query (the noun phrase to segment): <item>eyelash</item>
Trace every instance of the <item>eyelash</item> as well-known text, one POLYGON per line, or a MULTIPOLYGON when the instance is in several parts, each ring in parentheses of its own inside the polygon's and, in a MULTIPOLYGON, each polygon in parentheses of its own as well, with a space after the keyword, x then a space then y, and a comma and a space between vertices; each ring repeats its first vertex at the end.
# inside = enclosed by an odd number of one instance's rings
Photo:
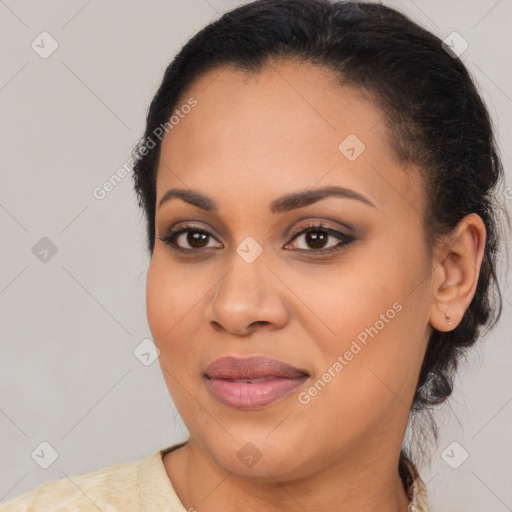
MULTIPOLYGON (((321 222, 317 222, 306 226, 292 234, 291 242, 303 234, 307 234, 313 232, 321 232, 341 240, 341 242, 332 247, 325 249, 310 250, 306 249, 293 249, 312 254, 325 255, 342 250, 356 240, 354 237, 328 227, 321 222)), ((203 234, 214 238, 210 232, 201 228, 190 225, 185 225, 179 229, 169 230, 164 237, 157 237, 162 241, 168 245, 174 250, 183 253, 197 253, 205 249, 210 249, 207 247, 196 249, 185 249, 176 245, 175 240, 180 234, 191 232, 203 234)))

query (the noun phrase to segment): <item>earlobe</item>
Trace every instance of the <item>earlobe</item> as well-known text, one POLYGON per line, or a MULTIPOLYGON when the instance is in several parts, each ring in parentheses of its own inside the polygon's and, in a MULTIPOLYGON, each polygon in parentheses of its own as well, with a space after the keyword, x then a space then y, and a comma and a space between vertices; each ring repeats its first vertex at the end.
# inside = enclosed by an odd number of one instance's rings
POLYGON ((462 318, 465 310, 461 312, 453 306, 457 305, 454 303, 452 307, 446 306, 444 310, 439 309, 440 305, 436 306, 433 305, 433 308, 431 312, 429 322, 432 327, 438 331, 444 332, 453 330, 458 324, 462 318))
POLYGON ((476 214, 472 213, 462 219, 454 231, 443 241, 439 243, 439 247, 434 251, 436 268, 433 274, 433 298, 429 321, 433 328, 443 332, 452 330, 459 324, 465 312, 469 306, 476 290, 485 248, 486 230, 483 220, 476 214))

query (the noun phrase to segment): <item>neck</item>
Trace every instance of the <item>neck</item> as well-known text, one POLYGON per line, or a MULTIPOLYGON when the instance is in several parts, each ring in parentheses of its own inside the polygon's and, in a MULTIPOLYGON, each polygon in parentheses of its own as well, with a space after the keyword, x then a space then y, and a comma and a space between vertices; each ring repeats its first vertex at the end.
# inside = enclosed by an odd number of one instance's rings
POLYGON ((268 474, 268 478, 245 478, 223 469, 192 437, 188 443, 164 456, 164 464, 175 491, 186 510, 196 510, 202 512, 276 511, 321 510, 327 512, 353 511, 406 512, 410 501, 406 494, 398 472, 398 453, 395 461, 389 459, 389 447, 381 447, 380 453, 373 452, 368 459, 348 457, 340 464, 336 464, 304 477, 291 479, 274 477, 268 474), (364 466, 354 462, 354 460, 371 460, 364 466))

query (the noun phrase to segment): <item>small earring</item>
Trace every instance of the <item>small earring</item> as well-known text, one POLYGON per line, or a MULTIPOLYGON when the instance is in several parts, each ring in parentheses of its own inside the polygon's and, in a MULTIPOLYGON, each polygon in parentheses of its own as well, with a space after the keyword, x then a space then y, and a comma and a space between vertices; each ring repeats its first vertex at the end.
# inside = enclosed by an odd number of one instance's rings
POLYGON ((447 322, 447 323, 450 327, 452 325, 451 318, 452 317, 448 316, 445 312, 445 318, 447 322))

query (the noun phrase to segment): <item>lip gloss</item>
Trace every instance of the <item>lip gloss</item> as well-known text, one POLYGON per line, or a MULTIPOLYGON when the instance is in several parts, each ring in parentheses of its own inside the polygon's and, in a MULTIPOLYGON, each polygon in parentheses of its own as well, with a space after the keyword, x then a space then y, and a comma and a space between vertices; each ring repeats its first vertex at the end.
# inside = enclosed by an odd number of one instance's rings
POLYGON ((230 379, 212 378, 208 379, 208 387, 212 395, 221 402, 229 406, 240 409, 247 409, 260 408, 273 402, 289 394, 304 383, 308 376, 295 377, 297 378, 277 377, 268 377, 253 379, 230 379))

